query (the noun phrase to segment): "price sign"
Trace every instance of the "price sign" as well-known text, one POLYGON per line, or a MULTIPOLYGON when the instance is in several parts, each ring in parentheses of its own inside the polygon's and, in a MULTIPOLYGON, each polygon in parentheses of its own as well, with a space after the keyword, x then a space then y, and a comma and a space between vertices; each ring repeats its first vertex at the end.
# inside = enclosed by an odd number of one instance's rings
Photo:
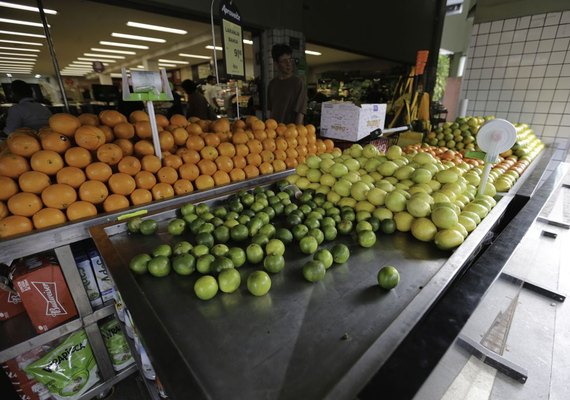
POLYGON ((245 76, 245 65, 244 58, 243 37, 241 23, 241 15, 234 2, 232 0, 228 1, 222 1, 220 7, 220 13, 222 24, 223 51, 226 73, 231 78, 244 80, 245 76))

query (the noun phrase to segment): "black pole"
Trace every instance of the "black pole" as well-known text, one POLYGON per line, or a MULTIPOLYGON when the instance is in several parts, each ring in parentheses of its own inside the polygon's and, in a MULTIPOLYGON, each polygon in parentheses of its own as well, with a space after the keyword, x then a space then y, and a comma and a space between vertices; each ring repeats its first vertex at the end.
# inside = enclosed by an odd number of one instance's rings
POLYGON ((430 98, 433 98, 433 91, 435 87, 437 76, 437 70, 439 51, 441 43, 443 29, 446 11, 446 0, 437 0, 435 6, 432 36, 426 68, 424 76, 425 76, 425 85, 424 90, 430 94, 430 98))
POLYGON ((68 102, 66 97, 63 83, 61 75, 59 66, 56 55, 47 21, 42 2, 42 0, 37 0, 38 7, 45 34, 52 60, 55 71, 55 73, 62 96, 63 101, 66 112, 69 113, 70 111, 68 102))

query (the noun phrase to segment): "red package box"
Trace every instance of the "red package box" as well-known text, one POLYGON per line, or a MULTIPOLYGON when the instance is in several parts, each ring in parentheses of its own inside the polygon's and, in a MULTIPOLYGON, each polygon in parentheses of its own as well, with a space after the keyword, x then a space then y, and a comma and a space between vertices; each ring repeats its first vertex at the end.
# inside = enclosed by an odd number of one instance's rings
POLYGON ((6 320, 24 312, 25 310, 19 295, 15 293, 10 292, 0 289, 0 320, 6 320))
POLYGON ((19 395, 22 400, 46 400, 52 398, 50 393, 44 385, 35 381, 31 381, 17 388, 15 392, 19 395))
POLYGON ((13 279, 13 284, 20 297, 27 313, 37 333, 42 333, 71 319, 77 315, 77 310, 74 303, 59 265, 54 257, 44 256, 28 258, 18 264, 13 279))
POLYGON ((30 379, 24 371, 20 367, 16 359, 11 359, 2 364, 2 368, 14 386, 15 385, 22 385, 28 383, 30 379))

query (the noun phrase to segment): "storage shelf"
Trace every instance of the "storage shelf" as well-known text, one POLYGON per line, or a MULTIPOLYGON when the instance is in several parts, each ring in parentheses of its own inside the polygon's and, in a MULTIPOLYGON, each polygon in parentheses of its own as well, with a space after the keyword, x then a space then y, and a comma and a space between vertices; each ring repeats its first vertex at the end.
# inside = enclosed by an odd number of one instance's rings
POLYGON ((109 389, 113 386, 137 371, 139 370, 136 364, 132 364, 132 365, 117 373, 114 377, 103 382, 98 383, 92 388, 83 394, 78 400, 88 400, 93 398, 104 392, 109 389))

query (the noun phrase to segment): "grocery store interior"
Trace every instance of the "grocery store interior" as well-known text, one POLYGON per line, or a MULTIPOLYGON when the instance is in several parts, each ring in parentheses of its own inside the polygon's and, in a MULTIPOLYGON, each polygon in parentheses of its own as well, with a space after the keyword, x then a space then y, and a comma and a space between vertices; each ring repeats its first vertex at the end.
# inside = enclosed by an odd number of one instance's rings
POLYGON ((570 185, 570 8, 567 0, 452 0, 348 3, 337 0, 226 0, 194 2, 179 0, 0 0, 0 398, 9 400, 170 399, 324 399, 503 400, 566 399, 570 390, 570 309, 564 298, 569 291, 570 185), (271 50, 285 44, 286 50, 274 57, 271 50))

